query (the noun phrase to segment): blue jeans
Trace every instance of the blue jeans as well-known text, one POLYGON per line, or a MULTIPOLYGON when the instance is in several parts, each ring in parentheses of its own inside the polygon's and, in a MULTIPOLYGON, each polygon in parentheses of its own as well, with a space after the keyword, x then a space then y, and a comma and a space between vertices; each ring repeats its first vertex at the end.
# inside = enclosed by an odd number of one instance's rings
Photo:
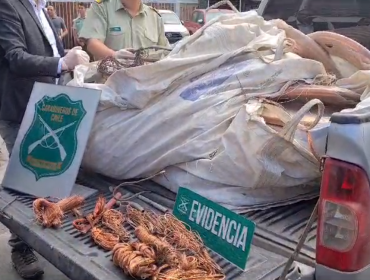
MULTIPOLYGON (((0 135, 4 141, 8 152, 10 157, 10 155, 12 150, 20 127, 20 125, 15 123, 0 120, 0 135)), ((11 236, 9 239, 8 243, 11 247, 16 248, 24 247, 27 246, 19 237, 12 233, 11 232, 11 236)))

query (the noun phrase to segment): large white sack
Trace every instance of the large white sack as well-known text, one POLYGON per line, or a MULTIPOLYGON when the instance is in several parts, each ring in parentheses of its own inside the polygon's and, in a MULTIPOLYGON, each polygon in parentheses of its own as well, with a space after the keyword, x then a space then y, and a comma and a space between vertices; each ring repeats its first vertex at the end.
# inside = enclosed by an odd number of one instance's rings
MULTIPOLYGON (((326 74, 323 65, 316 61, 304 59, 290 53, 283 54, 285 33, 252 12, 236 15, 224 16, 210 22, 189 38, 179 43, 168 57, 154 64, 121 70, 112 75, 104 85, 93 85, 103 90, 104 103, 97 115, 83 161, 83 166, 116 179, 128 179, 152 175, 165 169, 167 177, 157 177, 157 181, 174 191, 180 186, 188 187, 215 201, 223 203, 232 208, 264 203, 268 204, 275 200, 285 200, 312 191, 312 187, 294 187, 311 181, 319 176, 317 161, 310 152, 292 140, 296 126, 292 126, 287 139, 281 138, 277 132, 267 126, 257 113, 260 102, 248 102, 251 98, 284 94, 284 87, 293 81, 302 80, 309 82, 317 76, 326 74)), ((73 85, 85 86, 81 80, 73 85)))

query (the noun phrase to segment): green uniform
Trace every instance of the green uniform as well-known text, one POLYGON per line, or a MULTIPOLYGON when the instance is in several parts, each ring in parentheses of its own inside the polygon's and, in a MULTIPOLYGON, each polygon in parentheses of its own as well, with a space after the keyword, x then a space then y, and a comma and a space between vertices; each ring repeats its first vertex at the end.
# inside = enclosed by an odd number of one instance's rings
POLYGON ((76 30, 77 34, 78 35, 79 35, 82 28, 83 24, 85 20, 85 18, 77 17, 79 18, 74 19, 73 22, 73 28, 76 30))
POLYGON ((163 20, 154 8, 142 4, 139 14, 133 17, 126 11, 120 0, 96 0, 91 6, 88 12, 80 34, 80 38, 89 39, 97 39, 103 42, 108 47, 113 50, 117 51, 121 49, 131 48, 135 49, 149 47, 155 45, 164 46, 168 46, 169 42, 165 36, 163 20))

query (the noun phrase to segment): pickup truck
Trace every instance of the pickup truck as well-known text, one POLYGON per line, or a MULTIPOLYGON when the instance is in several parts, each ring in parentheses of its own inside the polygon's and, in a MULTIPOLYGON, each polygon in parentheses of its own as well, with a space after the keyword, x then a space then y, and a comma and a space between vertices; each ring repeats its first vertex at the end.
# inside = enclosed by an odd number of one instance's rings
MULTIPOLYGON (((368 216, 370 209, 370 152, 366 144, 370 139, 370 111, 366 109, 355 109, 347 112, 336 113, 332 115, 326 142, 326 153, 321 166, 323 173, 319 200, 314 199, 276 208, 248 212, 243 216, 257 223, 246 270, 242 271, 215 254, 211 254, 222 268, 228 280, 278 280, 289 259, 300 242, 304 241, 285 278, 291 280, 366 280, 370 274, 370 224, 368 216), (318 220, 309 228, 308 235, 300 240, 318 201, 318 220)), ((82 235, 73 228, 71 218, 66 216, 60 229, 44 229, 35 223, 32 205, 34 198, 5 189, 0 189, 0 222, 9 228, 72 280, 131 280, 112 264, 110 253, 95 246, 89 236, 82 235)), ((142 193, 133 200, 142 207, 158 212, 164 212, 173 210, 176 194, 150 181, 138 184, 126 186, 124 190, 127 194, 142 193)), ((83 212, 90 213, 99 194, 109 199, 113 196, 110 187, 121 182, 81 169, 76 184, 98 191, 87 199, 83 212)))
POLYGON ((235 13, 231 10, 225 9, 212 9, 208 10, 204 9, 195 9, 192 14, 192 17, 190 21, 186 21, 185 20, 184 25, 188 30, 190 34, 190 35, 194 34, 197 30, 207 22, 214 18, 227 13, 235 13))

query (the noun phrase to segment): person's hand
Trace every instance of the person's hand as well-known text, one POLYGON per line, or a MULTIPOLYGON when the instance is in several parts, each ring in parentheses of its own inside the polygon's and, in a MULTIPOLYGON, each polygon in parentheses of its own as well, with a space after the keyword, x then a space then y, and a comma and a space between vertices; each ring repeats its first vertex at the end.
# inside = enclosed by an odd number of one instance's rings
POLYGON ((114 58, 115 57, 117 59, 126 59, 128 57, 134 57, 134 55, 132 51, 132 49, 122 49, 120 50, 115 52, 114 58))
POLYGON ((79 46, 80 47, 75 47, 68 51, 68 53, 62 59, 62 70, 73 70, 77 65, 81 64, 85 64, 89 63, 90 59, 88 54, 79 46))
POLYGON ((82 39, 78 39, 78 44, 83 47, 85 45, 85 41, 82 39))

